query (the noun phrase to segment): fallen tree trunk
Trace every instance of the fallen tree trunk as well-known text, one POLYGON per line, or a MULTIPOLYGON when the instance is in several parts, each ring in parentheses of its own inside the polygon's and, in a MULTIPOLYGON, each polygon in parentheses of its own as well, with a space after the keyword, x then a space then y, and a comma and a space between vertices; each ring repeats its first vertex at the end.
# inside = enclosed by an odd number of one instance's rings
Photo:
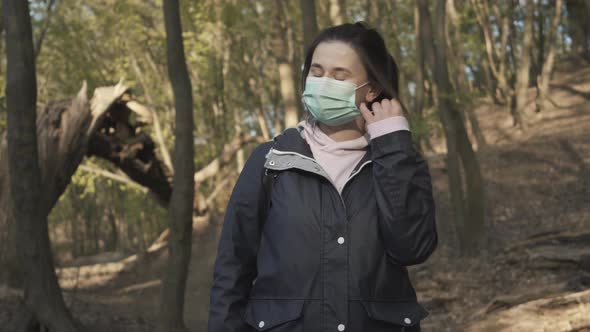
MULTIPOLYGON (((148 189, 164 207, 169 205, 172 190, 171 171, 156 153, 157 146, 148 134, 143 131, 142 127, 152 123, 152 112, 133 100, 129 89, 120 82, 116 86, 97 88, 89 105, 86 95, 86 83, 74 99, 52 102, 42 109, 38 110, 36 123, 37 133, 38 157, 41 175, 41 203, 36 207, 41 214, 47 216, 67 187, 73 175, 85 156, 95 156, 109 161, 119 168, 133 181, 148 189), (130 113, 135 112, 135 122, 131 124, 130 113)), ((12 197, 9 188, 7 142, 3 136, 0 146, 0 209, 0 261, 0 280, 10 286, 16 288, 22 288, 23 274, 17 256, 15 226, 11 204, 12 197)), ((212 177, 231 161, 233 157, 244 145, 255 141, 262 142, 263 138, 247 135, 239 135, 225 145, 222 153, 205 167, 194 174, 196 191, 202 182, 212 177)), ((10 324, 18 330, 38 327, 37 317, 26 311, 26 307, 23 302, 16 317, 20 318, 10 324)), ((195 200, 194 206, 195 216, 206 214, 209 199, 195 200)), ((166 247, 166 234, 154 245, 160 249, 166 247)), ((48 229, 46 225, 40 235, 47 240, 43 242, 49 247, 48 229)), ((52 260, 50 250, 45 250, 44 260, 52 260)), ((55 281, 55 276, 52 263, 50 270, 55 281)), ((43 284, 41 280, 36 284, 43 284)))
MULTIPOLYGON (((42 178, 48 180, 43 182, 44 212, 49 213, 70 182, 71 177, 85 156, 95 156, 109 161, 124 172, 131 180, 148 189, 150 194, 164 207, 168 206, 172 190, 171 176, 172 172, 158 156, 156 152, 157 147, 151 137, 143 131, 143 126, 152 123, 151 111, 133 100, 128 87, 120 83, 116 86, 97 88, 89 106, 86 96, 85 85, 74 99, 52 102, 38 112, 37 130, 42 178), (130 112, 136 113, 136 123, 130 123, 130 112)), ((8 159, 6 149, 6 138, 3 137, 0 147, 0 208, 0 256, 0 280, 13 287, 20 287, 22 277, 16 257, 16 245, 12 220, 12 212, 9 205, 8 159)), ((210 179, 230 163, 235 155, 244 145, 254 142, 262 142, 264 138, 248 135, 239 135, 225 145, 221 154, 195 173, 195 190, 199 193, 200 184, 210 179)), ((194 207, 195 215, 202 216, 207 213, 209 199, 195 200, 194 207)), ((161 241, 156 241, 157 245, 162 245, 161 241)))
MULTIPOLYGON (((43 215, 47 216, 70 182, 71 178, 87 152, 88 142, 101 123, 101 119, 118 94, 122 94, 127 88, 120 84, 107 90, 95 94, 92 101, 94 108, 90 109, 86 95, 87 93, 85 82, 75 99, 69 100, 52 102, 38 112, 36 124, 37 132, 38 157, 41 175, 41 205, 34 207, 43 215)), ((0 246, 0 263, 4 268, 0 277, 10 285, 21 287, 22 273, 19 268, 15 250, 16 244, 16 238, 11 203, 10 183, 8 175, 8 164, 9 160, 7 152, 6 137, 3 137, 0 147, 0 205, 1 209, 0 220, 1 241, 0 246)))

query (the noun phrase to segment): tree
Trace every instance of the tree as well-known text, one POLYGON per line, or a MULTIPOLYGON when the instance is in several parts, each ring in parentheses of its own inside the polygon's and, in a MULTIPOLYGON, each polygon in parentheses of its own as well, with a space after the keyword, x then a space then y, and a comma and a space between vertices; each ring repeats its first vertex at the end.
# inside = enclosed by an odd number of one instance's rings
POLYGON ((6 33, 7 70, 6 95, 8 118, 7 146, 8 144, 10 190, 13 204, 12 209, 16 223, 17 252, 20 260, 23 273, 24 307, 31 312, 22 314, 20 322, 16 322, 18 330, 39 330, 38 324, 52 331, 77 331, 74 322, 65 305, 55 273, 48 232, 47 217, 48 211, 42 208, 47 203, 43 193, 43 188, 49 179, 42 177, 38 160, 38 152, 36 130, 36 111, 37 91, 33 41, 28 2, 17 0, 3 0, 3 11, 6 33))
MULTIPOLYGON (((498 86, 501 101, 507 105, 509 104, 512 93, 508 80, 508 71, 507 62, 508 58, 505 53, 507 46, 510 33, 510 28, 511 12, 509 8, 504 10, 505 12, 501 14, 501 9, 497 3, 491 3, 494 13, 500 22, 496 26, 500 32, 499 37, 499 41, 495 40, 492 30, 493 26, 490 21, 490 6, 487 0, 470 0, 483 36, 489 70, 491 74, 498 86)), ((491 90, 492 96, 496 97, 496 92, 491 90)))
POLYGON ((180 12, 178 0, 165 0, 163 6, 166 36, 168 75, 173 87, 176 113, 175 125, 174 175, 172 195, 169 211, 170 220, 169 261, 162 284, 161 293, 159 331, 179 331, 186 330, 183 319, 185 291, 191 252, 193 203, 195 194, 194 183, 194 162, 193 133, 194 126, 192 88, 185 59, 180 12))
POLYGON ((329 10, 330 18, 332 25, 340 25, 344 23, 345 23, 345 7, 344 0, 329 0, 329 10))
MULTIPOLYGON (((449 22, 445 27, 450 31, 446 33, 449 37, 448 45, 450 54, 460 54, 451 58, 451 62, 449 65, 452 69, 452 77, 455 77, 454 84, 455 88, 461 92, 458 95, 459 103, 466 106, 471 106, 472 97, 471 99, 472 87, 468 80, 464 69, 465 65, 463 54, 466 54, 462 46, 460 32, 460 18, 454 0, 446 0, 446 9, 449 22)), ((470 107, 463 108, 462 116, 467 118, 469 122, 477 143, 478 149, 482 149, 486 147, 487 143, 481 130, 477 119, 470 107)))
POLYGON ((590 60, 590 2, 586 0, 566 0, 567 17, 568 25, 567 27, 569 35, 572 40, 572 49, 575 53, 584 57, 588 60, 590 60))
POLYGON ((419 21, 422 25, 423 35, 427 44, 432 45, 434 60, 432 71, 434 75, 434 80, 438 89, 438 107, 447 145, 447 161, 449 172, 449 181, 454 217, 458 232, 461 249, 463 254, 474 253, 474 249, 482 246, 485 233, 484 222, 484 185, 480 170, 479 163, 473 150, 458 109, 455 99, 455 92, 450 80, 447 65, 447 53, 445 31, 445 1, 438 1, 436 7, 436 25, 433 33, 427 0, 419 0, 417 3, 419 11, 419 21), (465 193, 463 189, 463 178, 461 170, 461 165, 464 171, 466 186, 465 193))
POLYGON ((42 48, 44 40, 50 25, 52 13, 55 11, 55 7, 56 3, 55 0, 48 0, 46 6, 46 11, 43 20, 43 22, 40 34, 39 34, 34 46, 35 48, 35 58, 38 58, 42 48))
POLYGON ((523 41, 521 46, 520 59, 516 80, 516 89, 515 93, 516 99, 516 105, 512 106, 516 108, 513 113, 515 115, 515 119, 522 129, 526 129, 529 126, 527 117, 525 115, 525 109, 528 98, 528 89, 530 81, 531 53, 533 45, 533 25, 534 5, 533 0, 526 0, 526 12, 524 26, 523 41))
POLYGON ((546 43, 547 55, 542 57, 544 59, 540 76, 537 79, 537 95, 535 103, 537 112, 541 112, 545 106, 545 103, 548 97, 549 89, 549 83, 555 60, 557 30, 561 17, 562 0, 555 0, 555 11, 549 30, 546 43))
POLYGON ((300 0, 300 5, 302 14, 302 18, 301 22, 303 27, 304 39, 304 49, 307 50, 310 45, 318 32, 318 27, 316 15, 315 0, 300 0))
POLYGON ((274 29, 273 46, 273 50, 278 62, 278 69, 280 81, 280 90, 285 109, 284 124, 285 128, 296 126, 299 119, 297 103, 299 99, 296 96, 296 87, 294 78, 293 61, 293 41, 289 42, 290 36, 288 32, 289 27, 287 26, 288 22, 285 18, 284 2, 279 0, 274 0, 272 4, 272 10, 274 29))
MULTIPOLYGON (((424 118, 425 90, 424 86, 426 75, 424 47, 423 43, 424 39, 423 32, 421 27, 419 11, 416 5, 414 7, 414 30, 416 38, 415 47, 416 47, 415 54, 416 63, 415 78, 416 90, 415 88, 414 109, 414 113, 421 121, 424 118)), ((427 139, 426 141, 422 135, 417 137, 418 141, 417 143, 422 149, 423 142, 427 145, 427 139)))

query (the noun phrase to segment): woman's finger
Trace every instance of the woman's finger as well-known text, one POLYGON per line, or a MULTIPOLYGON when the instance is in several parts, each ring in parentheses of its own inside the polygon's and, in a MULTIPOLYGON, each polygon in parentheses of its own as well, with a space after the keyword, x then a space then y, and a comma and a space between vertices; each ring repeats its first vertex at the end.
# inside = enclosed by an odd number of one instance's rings
POLYGON ((392 105, 389 99, 384 99, 381 101, 381 105, 382 107, 384 112, 388 115, 391 113, 392 105))
POLYGON ((363 117, 367 123, 370 123, 374 121, 374 116, 368 108, 364 102, 360 104, 360 111, 363 117))
POLYGON ((374 102, 372 105, 372 109, 375 115, 375 116, 379 116, 380 114, 383 110, 382 106, 380 102, 374 102))
POLYGON ((394 99, 391 99, 392 111, 392 115, 395 116, 399 116, 403 115, 402 112, 402 108, 400 103, 396 98, 392 98, 394 99))

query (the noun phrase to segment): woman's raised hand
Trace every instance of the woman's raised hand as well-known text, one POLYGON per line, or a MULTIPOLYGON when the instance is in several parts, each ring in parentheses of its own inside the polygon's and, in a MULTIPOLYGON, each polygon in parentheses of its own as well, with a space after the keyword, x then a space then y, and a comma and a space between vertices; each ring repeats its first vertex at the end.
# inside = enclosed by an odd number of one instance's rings
POLYGON ((368 124, 390 117, 398 116, 402 116, 402 108, 400 103, 394 98, 392 99, 384 99, 380 102, 376 102, 372 104, 372 112, 363 101, 360 105, 360 110, 363 117, 368 124))

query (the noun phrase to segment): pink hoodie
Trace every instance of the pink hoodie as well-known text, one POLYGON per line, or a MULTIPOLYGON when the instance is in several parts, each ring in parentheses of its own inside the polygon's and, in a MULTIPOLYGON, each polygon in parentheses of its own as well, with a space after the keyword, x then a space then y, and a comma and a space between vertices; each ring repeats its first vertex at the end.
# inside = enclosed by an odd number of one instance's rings
POLYGON ((304 129, 304 137, 309 145, 315 159, 325 169, 340 194, 346 181, 354 168, 362 158, 366 152, 366 148, 369 143, 370 139, 398 130, 409 130, 408 120, 403 116, 394 116, 370 124, 366 126, 367 131, 365 135, 356 139, 338 142, 331 138, 321 130, 319 126, 313 128, 304 120, 300 121, 297 126, 302 126, 304 129))

